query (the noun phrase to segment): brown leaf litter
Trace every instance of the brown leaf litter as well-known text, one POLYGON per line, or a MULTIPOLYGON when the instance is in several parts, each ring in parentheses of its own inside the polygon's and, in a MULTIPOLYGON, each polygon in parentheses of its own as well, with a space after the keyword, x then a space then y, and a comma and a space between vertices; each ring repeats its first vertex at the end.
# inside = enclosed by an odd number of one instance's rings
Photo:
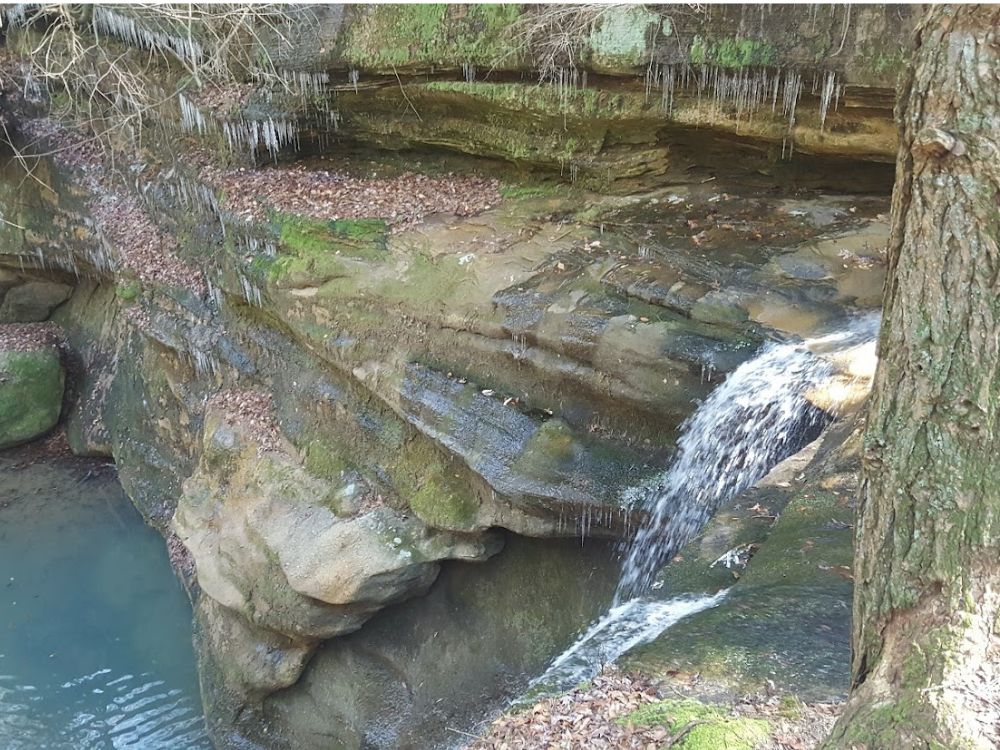
POLYGON ((123 267, 133 273, 143 282, 183 287, 203 296, 207 288, 202 272, 184 261, 177 254, 179 245, 173 236, 161 230, 137 199, 118 190, 104 168, 99 147, 93 139, 88 139, 49 119, 40 118, 27 121, 23 129, 36 141, 44 141, 53 149, 52 156, 57 162, 80 171, 82 181, 92 195, 89 206, 99 233, 117 255, 123 267))
POLYGON ((0 351, 8 351, 25 352, 54 347, 61 348, 66 344, 61 327, 51 322, 37 323, 5 324, 0 325, 0 351))
POLYGON ((391 228, 399 230, 415 226, 433 213, 448 213, 463 217, 478 214, 500 203, 499 182, 494 179, 462 175, 432 176, 410 172, 390 177, 359 177, 336 171, 310 170, 302 166, 289 168, 247 169, 225 171, 206 165, 200 175, 205 182, 225 194, 227 210, 248 220, 265 220, 267 208, 323 220, 356 219, 384 219, 391 228))
POLYGON ((257 444, 261 452, 279 450, 281 443, 281 432, 276 419, 271 394, 256 390, 246 389, 228 389, 217 392, 209 400, 206 407, 218 410, 229 424, 243 428, 251 439, 257 444))
MULTIPOLYGON (((486 728, 482 736, 467 745, 466 750, 659 750, 671 747, 681 748, 690 725, 673 730, 665 725, 635 726, 620 721, 639 708, 670 698, 686 697, 674 686, 655 683, 647 678, 610 671, 594 678, 590 684, 560 696, 543 699, 527 710, 502 715, 486 728)), ((726 705, 732 716, 767 720, 771 727, 770 735, 756 750, 814 750, 828 734, 840 710, 839 704, 795 704, 791 711, 777 696, 746 696, 743 700, 726 705)))

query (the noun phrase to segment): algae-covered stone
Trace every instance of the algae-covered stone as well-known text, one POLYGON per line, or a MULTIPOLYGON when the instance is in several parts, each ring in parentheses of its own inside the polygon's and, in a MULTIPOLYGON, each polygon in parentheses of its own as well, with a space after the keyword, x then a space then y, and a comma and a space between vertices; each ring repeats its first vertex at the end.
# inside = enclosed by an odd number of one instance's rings
POLYGON ((64 376, 58 352, 55 348, 41 348, 28 351, 0 351, 0 448, 16 445, 43 435, 57 423, 61 412, 64 384, 64 376))

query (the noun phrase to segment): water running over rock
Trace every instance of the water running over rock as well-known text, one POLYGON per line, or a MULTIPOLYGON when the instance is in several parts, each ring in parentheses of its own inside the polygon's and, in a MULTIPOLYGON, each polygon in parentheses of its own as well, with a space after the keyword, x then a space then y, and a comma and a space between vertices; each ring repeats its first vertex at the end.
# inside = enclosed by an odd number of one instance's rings
POLYGON ((720 385, 683 425, 677 457, 650 494, 648 518, 636 534, 628 550, 615 600, 617 604, 648 592, 658 569, 692 536, 698 532, 722 503, 761 479, 771 467, 795 451, 825 423, 827 416, 806 400, 804 394, 832 375, 833 365, 811 353, 803 344, 769 344, 754 358, 741 365, 720 385))
POLYGON ((713 595, 695 596, 679 596, 667 600, 633 599, 612 607, 605 615, 593 623, 572 645, 555 659, 544 674, 532 681, 528 694, 523 700, 530 701, 533 691, 555 691, 566 690, 593 676, 596 666, 613 663, 623 654, 637 646, 649 642, 669 627, 686 617, 718 605, 728 592, 728 588, 713 595))
POLYGON ((659 600, 649 597, 657 570, 700 530, 724 503, 762 479, 771 468, 814 438, 830 416, 812 404, 806 396, 830 384, 835 376, 870 381, 874 359, 874 343, 880 321, 877 314, 857 318, 843 330, 799 343, 772 343, 765 345, 757 356, 741 365, 716 389, 683 426, 676 460, 652 487, 643 489, 650 514, 628 547, 613 607, 593 624, 534 681, 529 695, 567 688, 593 675, 600 668, 637 646, 650 641, 683 618, 722 603, 728 590, 701 596, 682 596, 659 600))
POLYGON ((720 385, 683 425, 677 457, 648 496, 649 517, 636 534, 627 551, 614 604, 648 593, 657 570, 688 540, 700 530, 722 504, 760 480, 774 466, 814 437, 830 417, 807 400, 807 395, 831 380, 838 369, 852 377, 864 379, 873 375, 874 345, 880 319, 876 313, 858 317, 842 330, 799 343, 768 343, 755 358, 743 363, 720 385))

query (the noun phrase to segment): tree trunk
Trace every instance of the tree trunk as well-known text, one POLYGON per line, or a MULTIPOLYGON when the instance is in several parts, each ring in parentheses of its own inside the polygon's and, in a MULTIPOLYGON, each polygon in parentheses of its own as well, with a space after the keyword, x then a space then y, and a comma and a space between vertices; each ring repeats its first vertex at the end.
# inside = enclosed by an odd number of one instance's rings
POLYGON ((935 6, 917 29, 914 61, 899 93, 900 137, 879 365, 868 417, 856 533, 852 695, 825 748, 1000 748, 1000 249, 1000 6, 935 6))

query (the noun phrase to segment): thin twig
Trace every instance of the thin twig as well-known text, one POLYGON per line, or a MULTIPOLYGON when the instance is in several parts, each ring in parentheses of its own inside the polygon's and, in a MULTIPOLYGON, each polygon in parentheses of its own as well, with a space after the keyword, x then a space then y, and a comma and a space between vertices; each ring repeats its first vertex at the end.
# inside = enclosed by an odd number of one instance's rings
POLYGON ((687 724, 669 738, 663 746, 664 750, 677 746, 694 728, 707 722, 703 720, 693 720, 687 724))
POLYGON ((420 122, 424 122, 423 121, 421 116, 412 103, 407 94, 394 64, 393 67, 393 72, 399 85, 402 94, 407 104, 417 117, 420 122))

